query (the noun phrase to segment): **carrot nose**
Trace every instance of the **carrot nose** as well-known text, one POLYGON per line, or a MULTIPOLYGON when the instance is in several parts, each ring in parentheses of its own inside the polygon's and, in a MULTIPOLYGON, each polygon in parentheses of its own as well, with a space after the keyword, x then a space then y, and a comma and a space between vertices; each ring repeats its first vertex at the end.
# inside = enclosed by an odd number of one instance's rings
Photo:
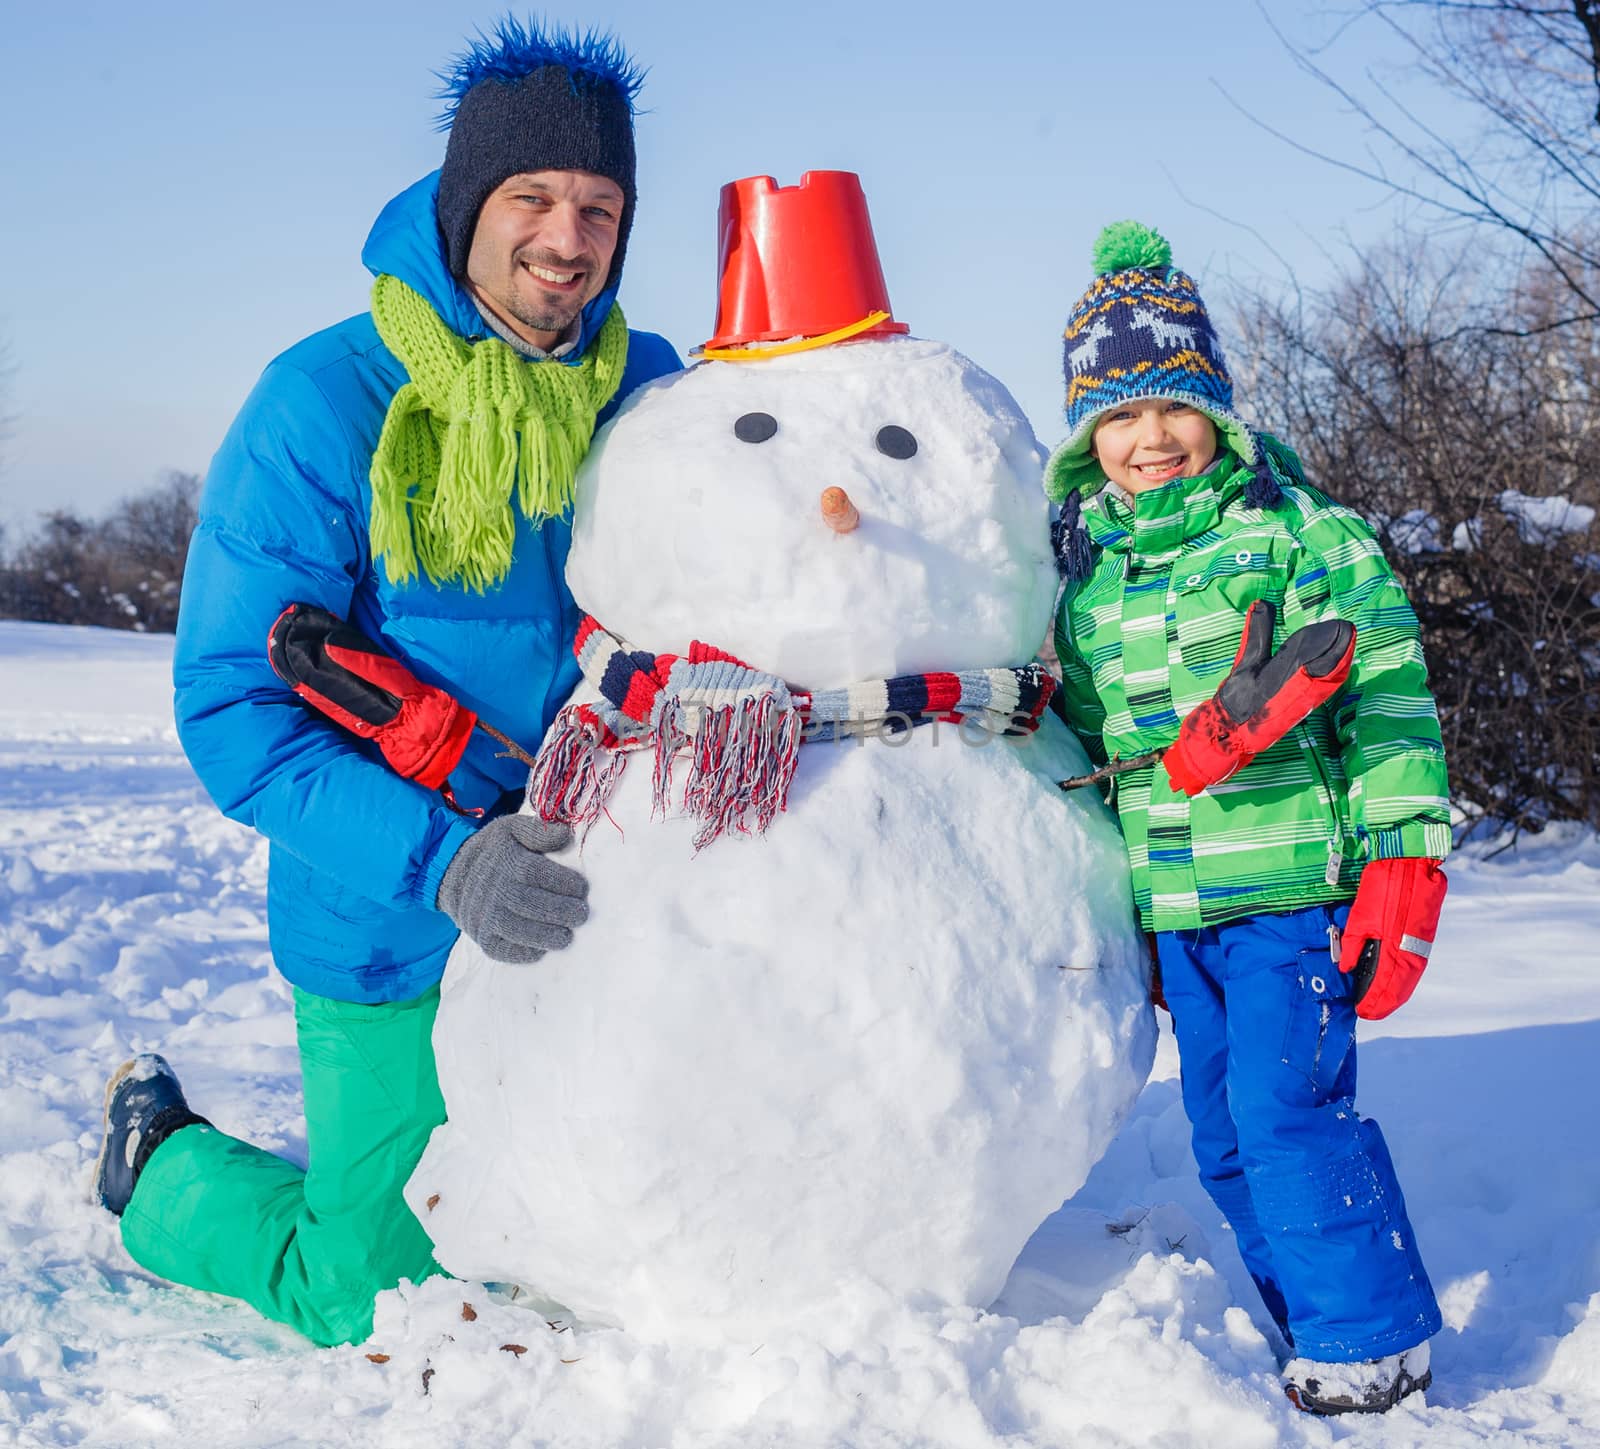
POLYGON ((860 514, 843 488, 833 486, 822 491, 820 505, 823 519, 831 529, 840 534, 845 534, 853 530, 860 524, 860 514))

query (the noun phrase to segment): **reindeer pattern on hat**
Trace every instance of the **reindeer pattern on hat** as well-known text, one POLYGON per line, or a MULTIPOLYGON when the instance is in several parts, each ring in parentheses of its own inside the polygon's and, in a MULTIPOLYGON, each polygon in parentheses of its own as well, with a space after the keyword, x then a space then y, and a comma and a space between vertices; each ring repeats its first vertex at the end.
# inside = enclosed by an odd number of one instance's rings
POLYGON ((1070 365, 1075 369, 1092 367, 1096 364, 1100 343, 1113 335, 1111 327, 1104 317, 1097 317, 1080 342, 1069 351, 1070 365))
MULTIPOLYGON (((1132 312, 1131 327, 1137 329, 1146 329, 1151 333, 1154 346, 1165 349, 1179 347, 1193 350, 1197 345, 1197 333, 1194 327, 1170 320, 1153 307, 1135 307, 1132 312)), ((1075 352, 1072 365, 1078 366, 1075 352)), ((1103 325, 1103 321, 1097 321, 1097 326, 1103 325)), ((1093 365, 1092 357, 1087 365, 1093 365)), ((1105 334, 1110 335, 1108 327, 1105 334)))

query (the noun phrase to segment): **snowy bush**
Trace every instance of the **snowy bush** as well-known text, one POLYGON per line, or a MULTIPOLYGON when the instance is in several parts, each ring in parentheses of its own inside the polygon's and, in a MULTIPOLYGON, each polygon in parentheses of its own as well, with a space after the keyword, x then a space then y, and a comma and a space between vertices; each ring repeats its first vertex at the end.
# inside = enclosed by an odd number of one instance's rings
POLYGON ((1561 281, 1535 269, 1509 275, 1415 240, 1358 260, 1327 293, 1243 297, 1238 311, 1243 343, 1235 348, 1254 418, 1298 448, 1311 482, 1367 515, 1419 614, 1457 802, 1471 823, 1486 820, 1536 831, 1552 820, 1579 819, 1600 827, 1600 531, 1594 526, 1600 483, 1594 464, 1600 428, 1600 323, 1573 315, 1561 281))

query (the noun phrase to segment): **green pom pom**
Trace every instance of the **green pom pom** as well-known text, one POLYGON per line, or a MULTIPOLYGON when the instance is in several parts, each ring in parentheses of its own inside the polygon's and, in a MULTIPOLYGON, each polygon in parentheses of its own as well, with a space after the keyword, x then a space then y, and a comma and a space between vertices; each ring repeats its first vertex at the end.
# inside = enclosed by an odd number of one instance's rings
POLYGON ((1171 246, 1159 232, 1136 221, 1121 221, 1107 225, 1096 240, 1093 253, 1094 271, 1097 276, 1132 268, 1160 270, 1171 266, 1171 246))

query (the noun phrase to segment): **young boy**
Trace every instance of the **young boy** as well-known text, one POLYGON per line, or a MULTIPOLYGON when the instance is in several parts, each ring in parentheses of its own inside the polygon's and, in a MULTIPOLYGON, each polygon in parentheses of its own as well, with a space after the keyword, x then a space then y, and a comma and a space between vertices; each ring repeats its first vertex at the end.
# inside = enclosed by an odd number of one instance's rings
POLYGON ((1123 828, 1142 925, 1155 936, 1159 975, 1181 1053, 1183 1098, 1203 1183, 1233 1229, 1243 1259, 1294 1355, 1284 1369, 1285 1390, 1300 1408, 1321 1413, 1384 1410, 1430 1382, 1428 1341, 1442 1322, 1382 1134, 1355 1111, 1355 1016, 1383 1017, 1408 998, 1429 950, 1445 885, 1439 862, 1451 847, 1445 762, 1413 612, 1364 520, 1307 485, 1293 451, 1250 428, 1234 411, 1227 367, 1193 279, 1171 266, 1166 240, 1136 223, 1116 223, 1096 243, 1096 277, 1065 327, 1067 437, 1047 467, 1065 588, 1056 630, 1067 716, 1097 763, 1173 746, 1182 721, 1239 668, 1259 666, 1273 614, 1254 610, 1255 647, 1241 646, 1247 611, 1260 600, 1275 606, 1275 646, 1306 625, 1340 618, 1356 629, 1344 687, 1254 758, 1239 747, 1250 732, 1210 731, 1211 770, 1200 779, 1182 749, 1117 777, 1112 798, 1123 828))

